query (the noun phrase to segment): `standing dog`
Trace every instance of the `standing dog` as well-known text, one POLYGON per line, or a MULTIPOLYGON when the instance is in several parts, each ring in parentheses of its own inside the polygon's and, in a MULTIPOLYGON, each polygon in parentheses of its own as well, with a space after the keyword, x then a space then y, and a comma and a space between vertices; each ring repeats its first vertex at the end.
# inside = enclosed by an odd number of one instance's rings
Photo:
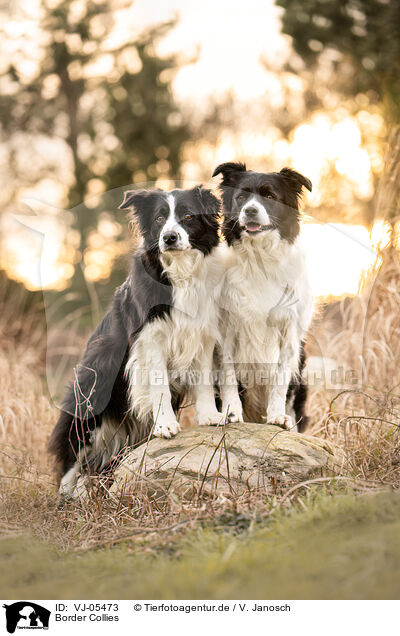
POLYGON ((243 163, 223 163, 215 169, 213 176, 223 174, 221 184, 224 213, 223 233, 228 245, 225 256, 226 273, 222 301, 223 313, 221 322, 223 329, 223 366, 225 374, 221 389, 223 413, 231 412, 230 420, 263 421, 293 429, 294 424, 288 411, 293 409, 298 430, 304 430, 307 421, 304 411, 307 388, 301 377, 304 361, 304 341, 312 313, 312 296, 306 270, 305 255, 299 237, 299 200, 303 186, 311 191, 311 181, 287 167, 277 173, 261 173, 248 171, 243 163), (242 400, 240 400, 236 378, 241 388, 242 400))
POLYGON ((127 191, 121 208, 132 209, 142 237, 142 246, 134 256, 129 276, 116 292, 110 309, 89 340, 82 361, 76 369, 76 380, 67 392, 60 417, 49 442, 49 451, 55 455, 61 478, 60 493, 73 498, 81 472, 99 471, 106 467, 124 446, 142 441, 153 428, 154 435, 170 438, 181 430, 176 416, 184 398, 193 396, 199 424, 220 423, 221 415, 216 408, 211 374, 213 353, 218 331, 218 314, 214 299, 216 287, 222 276, 220 262, 217 256, 220 203, 210 191, 199 186, 190 190, 154 191, 127 191))

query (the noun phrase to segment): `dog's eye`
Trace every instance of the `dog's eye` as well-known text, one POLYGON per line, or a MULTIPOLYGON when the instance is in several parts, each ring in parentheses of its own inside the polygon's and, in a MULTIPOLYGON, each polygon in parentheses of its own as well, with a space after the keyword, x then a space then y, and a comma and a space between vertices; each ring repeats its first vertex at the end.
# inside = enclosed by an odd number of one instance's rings
POLYGON ((246 198, 246 195, 243 193, 239 193, 241 194, 238 194, 237 199, 240 203, 241 202, 246 198))
POLYGON ((156 223, 160 223, 159 224, 165 221, 165 218, 161 215, 156 218, 156 223))
POLYGON ((192 214, 188 213, 186 214, 185 214, 183 218, 185 219, 183 220, 190 221, 192 218, 192 214))
POLYGON ((269 194, 268 194, 263 197, 267 199, 272 199, 274 198, 273 195, 269 194))

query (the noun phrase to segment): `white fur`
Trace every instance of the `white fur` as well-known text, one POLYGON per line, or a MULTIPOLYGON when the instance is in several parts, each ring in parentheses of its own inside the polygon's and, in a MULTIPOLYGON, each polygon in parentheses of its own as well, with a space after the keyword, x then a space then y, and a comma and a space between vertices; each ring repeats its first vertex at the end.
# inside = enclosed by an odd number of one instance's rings
POLYGON ((131 409, 141 420, 148 420, 152 417, 155 424, 154 434, 166 437, 176 434, 180 429, 171 404, 170 386, 175 382, 180 383, 187 381, 187 394, 194 397, 199 425, 222 421, 222 415, 216 410, 212 380, 212 355, 218 334, 218 311, 216 303, 217 289, 221 283, 223 271, 221 261, 217 255, 218 250, 206 257, 197 250, 190 249, 183 252, 167 252, 160 258, 173 287, 173 305, 168 316, 161 317, 145 325, 131 349, 126 369, 129 385, 128 391, 131 409))
POLYGON ((164 234, 172 231, 177 233, 178 237, 178 241, 174 244, 174 248, 184 250, 189 248, 190 246, 189 236, 187 232, 178 222, 175 215, 175 199, 173 193, 168 193, 166 196, 170 211, 169 215, 161 231, 159 239, 159 248, 162 253, 169 247, 164 244, 164 234))
MULTIPOLYGON (((278 231, 274 230, 254 235, 243 234, 241 241, 220 252, 225 266, 225 278, 223 287, 221 324, 223 331, 223 361, 225 373, 229 373, 234 366, 237 378, 247 390, 249 402, 258 410, 265 410, 265 419, 270 423, 274 423, 288 428, 292 426, 291 417, 286 413, 285 406, 287 389, 291 376, 298 371, 300 343, 305 336, 312 316, 312 296, 307 274, 305 253, 299 236, 293 244, 281 239, 278 231)), ((240 401, 235 383, 229 385, 225 382, 221 388, 223 404, 223 412, 236 411, 237 421, 241 420, 240 401)))
POLYGON ((244 227, 249 220, 246 215, 246 211, 250 208, 253 208, 257 210, 257 216, 251 219, 263 226, 266 226, 270 224, 270 218, 264 205, 254 196, 245 203, 240 212, 239 217, 239 223, 244 227))
POLYGON ((80 458, 78 457, 75 463, 67 472, 62 478, 60 484, 59 490, 60 494, 64 497, 73 497, 81 469, 80 468, 80 458))

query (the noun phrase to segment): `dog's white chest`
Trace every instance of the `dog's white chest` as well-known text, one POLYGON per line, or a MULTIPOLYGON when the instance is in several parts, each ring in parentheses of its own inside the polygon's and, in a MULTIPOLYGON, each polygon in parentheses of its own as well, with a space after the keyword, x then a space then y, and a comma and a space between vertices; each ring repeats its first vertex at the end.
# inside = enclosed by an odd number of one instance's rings
POLYGON ((168 366, 173 369, 180 371, 193 367, 204 344, 207 339, 216 339, 218 331, 218 316, 212 295, 204 285, 201 284, 175 290, 173 307, 171 308, 169 317, 165 319, 165 324, 163 332, 164 348, 167 352, 168 366))
POLYGON ((147 353, 156 344, 163 353, 169 369, 179 372, 185 372, 196 367, 199 353, 208 339, 216 340, 218 333, 218 310, 216 304, 214 289, 216 281, 220 281, 222 269, 213 256, 209 256, 205 259, 200 253, 185 255, 168 263, 168 273, 172 282, 173 294, 172 305, 166 315, 145 325, 131 351, 129 367, 141 365, 146 358, 147 353))
POLYGON ((279 356, 280 341, 284 335, 288 324, 296 324, 299 339, 308 326, 312 310, 312 300, 305 265, 304 255, 299 246, 282 246, 282 253, 278 254, 279 258, 271 259, 269 253, 261 250, 251 252, 234 250, 226 272, 223 296, 224 317, 227 323, 226 332, 229 333, 233 348, 234 361, 240 363, 276 363, 279 356))
POLYGON ((284 328, 284 324, 294 318, 292 309, 285 304, 289 291, 270 281, 264 281, 264 285, 260 285, 256 288, 252 287, 237 290, 236 303, 229 303, 229 309, 226 313, 226 319, 232 334, 232 339, 235 344, 234 349, 234 361, 240 363, 276 363, 279 353, 278 342, 280 333, 284 328))

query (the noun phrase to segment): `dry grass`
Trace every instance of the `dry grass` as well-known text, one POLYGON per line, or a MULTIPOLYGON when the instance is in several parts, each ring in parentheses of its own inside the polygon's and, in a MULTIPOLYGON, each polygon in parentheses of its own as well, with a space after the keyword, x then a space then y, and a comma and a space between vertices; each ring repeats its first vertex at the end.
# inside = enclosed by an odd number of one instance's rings
POLYGON ((330 325, 321 320, 313 333, 314 345, 318 342, 320 355, 336 360, 348 370, 354 370, 353 379, 336 392, 321 389, 312 391, 309 407, 312 423, 311 432, 325 437, 345 448, 351 469, 355 477, 397 488, 400 486, 400 257, 399 245, 400 213, 400 129, 395 129, 388 141, 385 160, 386 170, 379 184, 376 197, 376 217, 387 221, 391 229, 391 237, 387 245, 382 246, 375 265, 365 276, 359 295, 350 302, 342 301, 340 309, 340 320, 330 325))
MULTIPOLYGON (((373 273, 363 292, 342 308, 342 329, 336 333, 332 331, 322 334, 324 356, 335 359, 346 369, 349 381, 336 391, 323 388, 314 388, 311 392, 309 408, 312 423, 310 433, 323 436, 344 448, 354 477, 395 487, 400 486, 400 292, 400 260, 398 251, 389 248, 381 255, 379 269, 373 273)), ((317 327, 317 336, 325 327, 323 321, 317 327)))
POLYGON ((43 453, 44 441, 51 427, 54 416, 53 410, 46 396, 44 374, 45 332, 43 306, 36 302, 32 308, 26 309, 26 301, 27 295, 21 287, 11 282, 7 285, 3 285, 0 300, 0 440, 0 464, 2 480, 6 480, 8 475, 14 475, 17 471, 20 479, 29 479, 31 472, 40 468, 41 473, 50 472, 48 462, 43 453))

